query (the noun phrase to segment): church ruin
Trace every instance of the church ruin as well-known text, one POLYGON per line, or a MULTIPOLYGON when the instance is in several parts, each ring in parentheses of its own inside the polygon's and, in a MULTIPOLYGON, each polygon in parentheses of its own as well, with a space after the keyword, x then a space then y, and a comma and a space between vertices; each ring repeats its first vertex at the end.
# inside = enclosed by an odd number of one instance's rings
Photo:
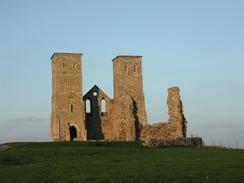
POLYGON ((168 110, 169 118, 167 123, 160 123, 148 125, 143 88, 142 71, 142 56, 137 56, 121 55, 113 59, 113 75, 114 97, 110 98, 96 85, 93 87, 83 96, 82 81, 82 54, 76 53, 54 53, 51 58, 52 64, 52 103, 51 126, 51 137, 53 141, 72 141, 101 140, 126 141, 145 140, 150 138, 157 139, 177 138, 186 137, 186 120, 183 113, 183 106, 180 99, 180 91, 178 87, 173 87, 168 89, 168 110))

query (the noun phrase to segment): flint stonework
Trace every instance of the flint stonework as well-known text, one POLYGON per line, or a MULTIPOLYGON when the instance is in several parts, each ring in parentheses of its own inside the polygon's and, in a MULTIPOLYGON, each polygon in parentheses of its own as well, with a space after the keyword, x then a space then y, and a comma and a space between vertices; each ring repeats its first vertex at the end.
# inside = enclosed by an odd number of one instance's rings
POLYGON ((186 137, 186 120, 183 113, 183 106, 180 97, 180 91, 178 87, 173 87, 168 89, 168 101, 167 99, 169 119, 167 123, 161 123, 148 125, 143 88, 142 69, 142 56, 130 56, 126 55, 118 56, 113 59, 113 70, 114 98, 108 97, 102 89, 95 85, 83 97, 82 88, 82 54, 76 53, 54 53, 51 58, 52 62, 52 103, 51 126, 51 136, 53 141, 72 141, 103 140, 128 141, 154 139, 174 139, 186 137))

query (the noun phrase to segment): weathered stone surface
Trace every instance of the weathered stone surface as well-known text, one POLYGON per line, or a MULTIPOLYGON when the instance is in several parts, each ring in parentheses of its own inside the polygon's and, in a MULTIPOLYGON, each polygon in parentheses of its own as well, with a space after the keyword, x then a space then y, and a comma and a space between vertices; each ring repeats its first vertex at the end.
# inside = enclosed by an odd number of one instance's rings
POLYGON ((187 138, 183 137, 181 138, 173 138, 161 139, 147 139, 143 144, 144 146, 151 147, 202 147, 204 146, 204 142, 203 142, 202 138, 187 138))
POLYGON ((115 132, 116 130, 118 135, 116 139, 121 140, 131 141, 135 140, 139 140, 140 136, 140 132, 141 126, 145 126, 147 123, 147 117, 145 108, 145 104, 143 88, 141 56, 119 56, 113 59, 114 87, 114 93, 113 118, 115 125, 115 132))
POLYGON ((87 139, 86 135, 85 120, 82 96, 82 73, 81 54, 67 53, 54 53, 51 58, 52 62, 52 103, 51 126, 51 136, 53 141, 68 141, 72 140, 76 138, 80 140, 85 140, 87 139))
POLYGON ((83 96, 82 91, 82 69, 81 54, 63 53, 54 53, 51 59, 52 61, 52 104, 51 127, 52 141, 89 140, 113 140, 128 141, 154 139, 174 139, 186 136, 186 121, 183 112, 183 107, 181 102, 179 93, 180 91, 178 87, 173 87, 168 89, 168 97, 169 119, 167 123, 160 123, 152 125, 147 125, 147 119, 143 89, 141 56, 119 56, 113 59, 114 93, 114 99, 110 98, 96 85, 83 96))
POLYGON ((113 60, 114 88, 114 99, 110 99, 99 87, 95 85, 91 90, 87 92, 83 98, 85 105, 87 102, 91 104, 85 108, 89 107, 92 110, 86 111, 86 118, 87 140, 115 140, 130 141, 139 140, 140 136, 140 127, 147 124, 147 118, 145 110, 145 106, 143 89, 142 78, 141 56, 118 56, 113 60), (102 107, 101 103, 104 99, 106 107, 105 106, 105 111, 102 111, 102 107))
POLYGON ((180 99, 180 91, 178 87, 173 87, 168 89, 168 98, 167 102, 168 106, 168 112, 169 118, 167 123, 160 123, 151 125, 147 125, 142 127, 141 138, 141 140, 154 139, 178 138, 182 137, 186 137, 186 123, 187 123, 183 113, 183 107, 182 103, 180 99))
POLYGON ((96 85, 84 95, 83 99, 85 104, 86 112, 86 122, 87 136, 87 140, 103 140, 103 139, 107 140, 112 139, 113 135, 111 133, 113 128, 111 116, 112 104, 112 100, 96 85), (102 102, 104 102, 104 106, 102 106, 102 102), (104 108, 102 111, 102 107, 104 108), (87 104, 89 103, 90 105, 87 104))
POLYGON ((186 126, 187 122, 184 115, 183 111, 183 107, 182 102, 180 98, 180 89, 177 87, 173 87, 168 89, 168 98, 167 102, 168 108, 168 112, 169 118, 168 123, 175 127, 176 130, 175 135, 177 137, 186 137, 186 126))

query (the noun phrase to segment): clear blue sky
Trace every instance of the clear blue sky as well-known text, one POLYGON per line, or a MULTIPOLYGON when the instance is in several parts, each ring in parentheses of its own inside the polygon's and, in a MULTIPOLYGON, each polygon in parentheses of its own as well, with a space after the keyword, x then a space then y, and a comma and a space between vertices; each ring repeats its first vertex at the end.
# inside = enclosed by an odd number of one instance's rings
POLYGON ((143 55, 143 66, 144 88, 149 123, 167 121, 167 88, 176 85, 180 87, 182 99, 185 109, 185 114, 188 121, 188 135, 197 134, 203 137, 207 143, 230 143, 233 147, 236 141, 244 148, 244 8, 244 1, 239 0, 217 0, 193 1, 160 0, 156 1, 128 0, 115 1, 111 0, 64 1, 58 0, 26 1, 0 0, 0 7, 0 112, 0 142, 31 140, 35 141, 50 140, 51 73, 50 56, 55 52, 82 52, 84 57, 83 68, 83 82, 84 94, 95 84, 99 85, 111 98, 113 93, 112 58, 120 54, 143 55))

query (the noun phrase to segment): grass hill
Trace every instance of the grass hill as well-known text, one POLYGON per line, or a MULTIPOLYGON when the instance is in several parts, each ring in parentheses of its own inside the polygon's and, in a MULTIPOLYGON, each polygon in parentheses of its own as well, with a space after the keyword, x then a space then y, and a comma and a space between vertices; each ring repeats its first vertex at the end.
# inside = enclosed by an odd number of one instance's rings
POLYGON ((104 182, 153 182, 151 183, 160 182, 244 182, 244 150, 237 150, 210 148, 150 148, 144 147, 138 142, 63 142, 59 143, 14 143, 10 144, 11 148, 0 151, 0 183, 12 182, 25 183, 37 183, 41 182, 45 183, 52 182, 64 183, 95 182, 99 183, 104 182))

